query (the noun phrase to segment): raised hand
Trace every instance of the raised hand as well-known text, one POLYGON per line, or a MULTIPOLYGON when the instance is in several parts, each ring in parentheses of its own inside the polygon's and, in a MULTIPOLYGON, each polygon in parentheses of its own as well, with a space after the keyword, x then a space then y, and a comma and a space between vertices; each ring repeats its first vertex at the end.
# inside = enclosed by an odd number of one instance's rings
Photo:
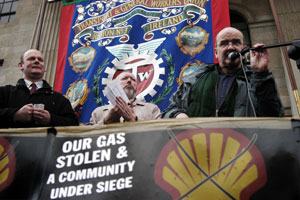
POLYGON ((252 67, 254 72, 261 72, 266 71, 268 70, 269 58, 269 54, 267 50, 268 49, 260 49, 258 48, 264 46, 264 44, 257 44, 252 47, 257 48, 259 49, 250 51, 251 61, 251 67, 252 67))
POLYGON ((136 116, 133 108, 134 106, 133 107, 133 102, 129 103, 131 104, 129 105, 120 97, 116 97, 116 105, 119 109, 121 116, 123 117, 125 121, 136 121, 136 116))
POLYGON ((115 105, 109 112, 105 118, 104 117, 103 123, 106 124, 115 123, 120 122, 120 116, 121 118, 120 112, 118 106, 115 105))

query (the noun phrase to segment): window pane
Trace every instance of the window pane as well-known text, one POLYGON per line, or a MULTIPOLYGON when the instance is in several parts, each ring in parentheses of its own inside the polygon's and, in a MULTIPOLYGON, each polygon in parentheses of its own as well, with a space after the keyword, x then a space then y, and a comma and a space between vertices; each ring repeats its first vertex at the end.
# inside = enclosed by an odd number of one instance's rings
POLYGON ((4 61, 4 59, 0 59, 0 71, 1 71, 4 61))
POLYGON ((9 18, 9 16, 2 16, 0 19, 0 23, 7 23, 9 18))
POLYGON ((13 21, 15 17, 17 6, 18 0, 0 0, 0 23, 7 23, 13 21))
POLYGON ((2 14, 5 13, 11 12, 10 11, 11 7, 11 3, 4 3, 3 10, 2 9, 2 14))
POLYGON ((14 21, 15 15, 10 15, 8 23, 9 22, 10 22, 14 21))
POLYGON ((17 2, 13 2, 11 10, 11 12, 15 12, 17 8, 17 2))

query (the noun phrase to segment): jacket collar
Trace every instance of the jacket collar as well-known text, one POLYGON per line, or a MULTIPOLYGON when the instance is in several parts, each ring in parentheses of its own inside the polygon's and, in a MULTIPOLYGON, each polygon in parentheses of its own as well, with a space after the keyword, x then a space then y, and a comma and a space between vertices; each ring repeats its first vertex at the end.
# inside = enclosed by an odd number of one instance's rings
MULTIPOLYGON (((23 79, 19 79, 16 85, 19 86, 23 86, 27 87, 24 79, 22 78, 23 79)), ((41 88, 50 89, 51 89, 51 87, 44 79, 43 82, 43 87, 41 88)))
MULTIPOLYGON (((246 74, 247 74, 247 76, 251 75, 253 73, 252 68, 248 67, 250 66, 244 65, 244 69, 246 74)), ((238 78, 244 77, 244 74, 242 68, 240 68, 236 73, 236 77, 240 77, 238 78)), ((219 65, 220 64, 215 64, 217 65, 214 65, 217 70, 219 74, 224 74, 219 65)))
POLYGON ((134 105, 144 106, 145 104, 145 102, 137 99, 135 98, 133 102, 133 106, 134 105))
MULTIPOLYGON (((140 106, 144 106, 147 104, 143 101, 139 100, 135 98, 133 102, 133 105, 136 106, 136 105, 140 106)), ((111 109, 114 105, 110 103, 111 104, 106 105, 104 109, 102 110, 106 111, 111 109)))

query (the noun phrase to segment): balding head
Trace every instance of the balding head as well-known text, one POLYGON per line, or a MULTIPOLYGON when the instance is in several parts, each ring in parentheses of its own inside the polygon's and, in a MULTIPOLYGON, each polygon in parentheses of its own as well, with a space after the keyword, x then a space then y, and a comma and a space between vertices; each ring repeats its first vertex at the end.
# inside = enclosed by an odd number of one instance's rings
POLYGON ((242 41, 244 45, 244 37, 242 33, 238 29, 231 27, 228 27, 224 28, 217 34, 216 39, 216 46, 215 44, 216 48, 219 44, 220 38, 225 36, 229 34, 234 34, 239 35, 242 40, 242 41))
POLYGON ((228 74, 234 73, 240 68, 241 64, 240 58, 238 58, 234 60, 232 60, 228 58, 228 54, 231 52, 239 52, 245 47, 244 43, 244 39, 243 35, 238 29, 230 27, 226 27, 219 32, 216 37, 215 56, 219 61, 219 64, 221 69, 225 74, 230 73, 228 74))
POLYGON ((43 56, 41 52, 35 49, 30 49, 26 51, 21 58, 20 62, 18 65, 19 69, 23 71, 25 77, 24 78, 32 82, 34 82, 41 81, 45 72, 45 67, 44 60, 43 56))

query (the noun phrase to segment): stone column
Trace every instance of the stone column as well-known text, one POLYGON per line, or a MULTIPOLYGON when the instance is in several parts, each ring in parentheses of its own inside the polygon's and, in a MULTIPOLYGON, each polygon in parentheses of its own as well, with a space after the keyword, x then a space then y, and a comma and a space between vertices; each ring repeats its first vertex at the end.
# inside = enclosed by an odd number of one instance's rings
POLYGON ((36 48, 43 52, 45 58, 46 68, 47 71, 44 78, 48 81, 50 85, 54 87, 54 83, 56 70, 57 58, 58 49, 59 33, 60 17, 61 15, 62 1, 59 2, 47 3, 45 1, 41 4, 39 16, 37 20, 32 39, 31 44, 31 48, 36 48))

